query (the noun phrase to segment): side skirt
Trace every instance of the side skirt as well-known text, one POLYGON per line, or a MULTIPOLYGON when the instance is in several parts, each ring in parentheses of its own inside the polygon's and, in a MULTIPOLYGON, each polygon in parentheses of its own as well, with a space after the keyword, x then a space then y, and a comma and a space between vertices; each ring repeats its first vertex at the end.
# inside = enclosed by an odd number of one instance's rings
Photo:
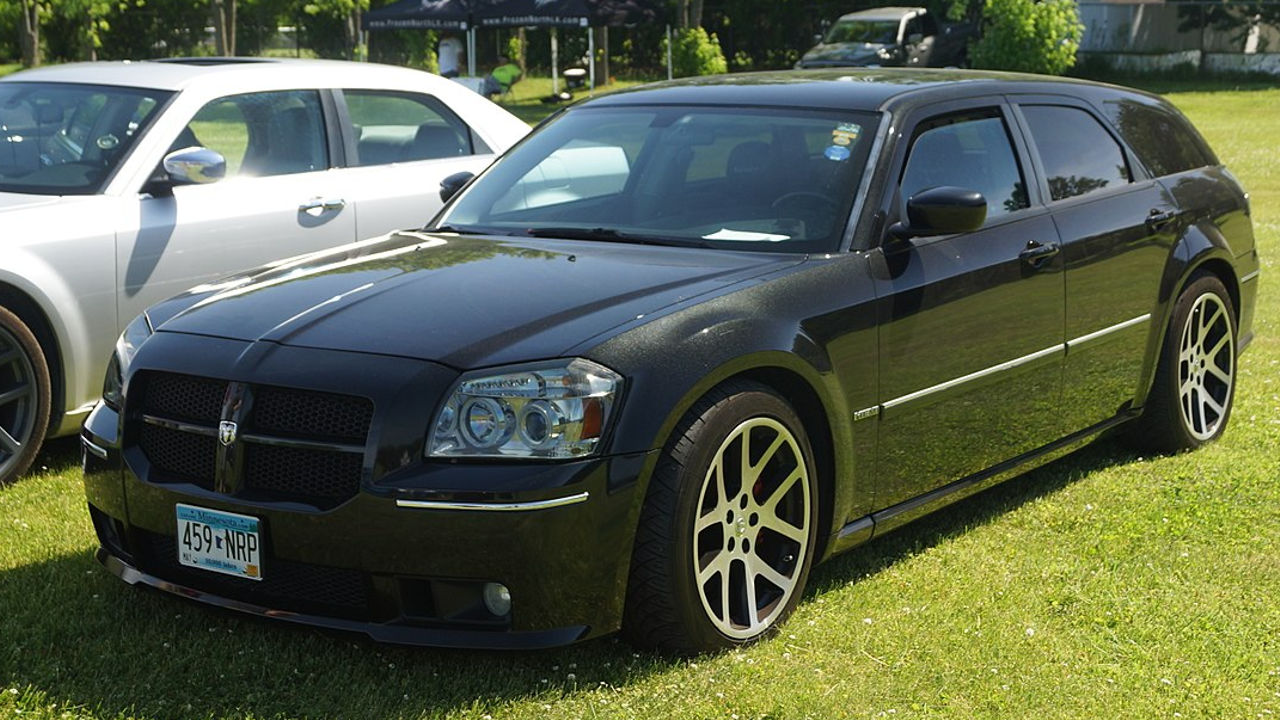
POLYGON ((1138 412, 1131 411, 1120 414, 1051 443, 929 492, 855 520, 842 527, 837 534, 828 557, 851 549, 920 517, 963 499, 1031 469, 1060 458, 1085 445, 1104 432, 1136 417, 1138 412))

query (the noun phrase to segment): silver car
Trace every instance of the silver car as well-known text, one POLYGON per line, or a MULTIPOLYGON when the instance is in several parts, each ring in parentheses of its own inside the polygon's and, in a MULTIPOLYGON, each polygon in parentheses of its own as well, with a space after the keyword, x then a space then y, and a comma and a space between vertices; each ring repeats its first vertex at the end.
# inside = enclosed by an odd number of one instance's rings
POLYGON ((100 394, 101 379, 120 329, 149 304, 229 272, 426 223, 440 207, 440 180, 461 170, 476 173, 530 130, 525 123, 465 87, 426 73, 387 66, 328 61, 190 60, 74 64, 20 72, 0 80, 0 484, 24 472, 45 437, 74 433, 100 394))

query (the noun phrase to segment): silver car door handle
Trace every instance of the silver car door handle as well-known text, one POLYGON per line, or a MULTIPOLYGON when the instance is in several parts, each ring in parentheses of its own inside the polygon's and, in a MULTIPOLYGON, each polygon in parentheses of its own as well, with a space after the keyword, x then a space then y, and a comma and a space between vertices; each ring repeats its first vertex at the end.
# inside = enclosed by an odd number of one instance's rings
POLYGON ((318 216, 328 211, 342 209, 346 204, 345 200, 340 198, 327 198, 315 197, 299 205, 298 210, 313 216, 318 216))

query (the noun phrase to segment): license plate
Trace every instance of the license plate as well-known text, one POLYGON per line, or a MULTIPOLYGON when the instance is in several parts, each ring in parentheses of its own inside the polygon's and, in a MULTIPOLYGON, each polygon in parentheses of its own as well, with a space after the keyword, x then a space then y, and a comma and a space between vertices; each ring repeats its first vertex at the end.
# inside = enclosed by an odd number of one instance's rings
POLYGON ((178 536, 177 540, 179 561, 182 565, 254 580, 261 580, 261 539, 259 518, 186 505, 178 504, 176 508, 178 536))

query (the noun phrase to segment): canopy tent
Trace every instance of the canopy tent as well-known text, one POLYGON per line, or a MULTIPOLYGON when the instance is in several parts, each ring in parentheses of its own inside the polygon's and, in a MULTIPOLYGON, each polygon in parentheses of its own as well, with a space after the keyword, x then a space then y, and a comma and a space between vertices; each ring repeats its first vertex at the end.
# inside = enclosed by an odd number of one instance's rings
MULTIPOLYGON (((558 88, 557 28, 582 28, 619 26, 655 23, 663 13, 665 0, 400 0, 393 4, 364 13, 361 26, 366 30, 415 28, 466 31, 468 35, 468 67, 470 75, 474 74, 475 27, 495 28, 512 27, 542 27, 551 29, 553 88, 558 88)), ((594 38, 588 30, 589 55, 594 57, 594 38)), ((595 86, 594 63, 590 63, 591 87, 595 86)), ((668 51, 668 77, 671 70, 668 51)), ((668 25, 668 47, 670 42, 668 25)))
POLYGON ((362 27, 367 30, 400 29, 429 29, 467 31, 472 25, 472 12, 468 0, 399 0, 398 2, 366 12, 362 18, 362 27))

